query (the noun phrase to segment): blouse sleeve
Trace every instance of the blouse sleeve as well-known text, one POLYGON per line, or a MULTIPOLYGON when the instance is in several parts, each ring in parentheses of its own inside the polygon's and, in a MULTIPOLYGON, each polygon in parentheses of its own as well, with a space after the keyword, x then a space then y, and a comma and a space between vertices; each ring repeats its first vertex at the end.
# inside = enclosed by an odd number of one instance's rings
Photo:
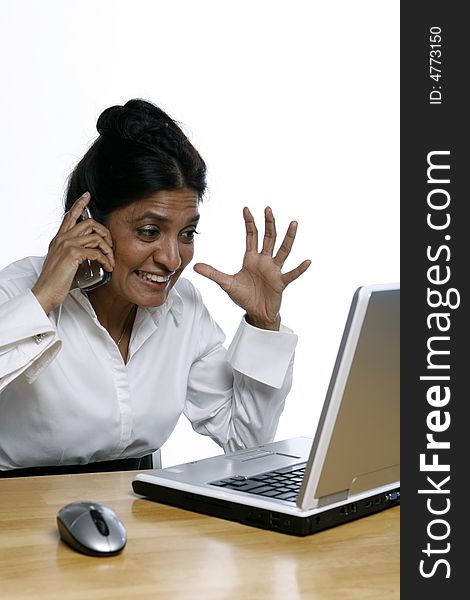
POLYGON ((39 374, 55 357, 61 346, 61 342, 57 338, 55 328, 32 292, 28 290, 14 297, 8 297, 4 291, 0 290, 0 392, 13 380, 23 373, 30 383, 34 381, 39 374))
POLYGON ((298 337, 284 325, 278 332, 259 329, 248 324, 243 318, 228 350, 223 346, 224 334, 203 307, 199 321, 204 350, 193 364, 189 376, 185 414, 192 423, 193 429, 199 433, 209 436, 227 452, 247 447, 251 447, 272 441, 274 437, 287 394, 291 390, 294 353, 298 337))

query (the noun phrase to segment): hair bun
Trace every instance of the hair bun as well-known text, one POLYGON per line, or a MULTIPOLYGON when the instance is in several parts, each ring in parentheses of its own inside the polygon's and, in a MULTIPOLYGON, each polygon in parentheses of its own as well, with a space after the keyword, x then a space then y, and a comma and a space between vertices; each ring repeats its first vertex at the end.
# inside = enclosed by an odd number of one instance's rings
POLYGON ((96 126, 97 130, 100 135, 116 135, 120 136, 125 118, 123 106, 112 106, 103 111, 99 117, 96 126))
POLYGON ((65 210, 70 210, 78 197, 88 190, 103 223, 114 210, 162 191, 188 188, 197 192, 199 202, 202 198, 206 188, 206 166, 201 156, 188 139, 179 124, 154 104, 140 99, 131 99, 123 105, 115 105, 103 110, 96 123, 99 135, 71 173, 66 194, 65 210))
POLYGON ((139 99, 131 99, 123 106, 118 105, 107 108, 100 115, 97 122, 97 129, 101 136, 110 136, 148 145, 153 147, 157 146, 172 153, 175 145, 181 147, 188 139, 177 124, 162 110, 150 102, 139 99))

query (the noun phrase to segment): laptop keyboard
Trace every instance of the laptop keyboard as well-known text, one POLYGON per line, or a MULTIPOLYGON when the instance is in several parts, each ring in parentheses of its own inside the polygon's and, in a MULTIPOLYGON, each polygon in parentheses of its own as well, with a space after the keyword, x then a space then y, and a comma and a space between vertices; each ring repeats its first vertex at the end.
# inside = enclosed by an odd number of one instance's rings
POLYGON ((288 501, 295 501, 299 491, 305 471, 306 463, 302 463, 291 467, 283 468, 268 472, 248 477, 238 475, 209 483, 212 485, 278 499, 288 501))

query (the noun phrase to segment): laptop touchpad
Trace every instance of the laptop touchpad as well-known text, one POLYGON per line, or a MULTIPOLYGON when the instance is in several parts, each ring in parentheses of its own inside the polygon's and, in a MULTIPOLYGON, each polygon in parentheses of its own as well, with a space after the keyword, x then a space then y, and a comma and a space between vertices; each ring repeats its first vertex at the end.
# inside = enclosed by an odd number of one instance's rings
POLYGON ((270 451, 263 449, 256 449, 245 452, 239 452, 233 455, 228 455, 224 457, 228 460, 239 462, 245 462, 276 455, 291 458, 298 459, 301 457, 292 455, 276 452, 270 451))
POLYGON ((256 449, 243 452, 239 452, 235 454, 230 455, 226 455, 224 458, 231 461, 242 462, 254 460, 261 458, 265 458, 265 457, 274 455, 276 453, 274 452, 262 449, 256 449))

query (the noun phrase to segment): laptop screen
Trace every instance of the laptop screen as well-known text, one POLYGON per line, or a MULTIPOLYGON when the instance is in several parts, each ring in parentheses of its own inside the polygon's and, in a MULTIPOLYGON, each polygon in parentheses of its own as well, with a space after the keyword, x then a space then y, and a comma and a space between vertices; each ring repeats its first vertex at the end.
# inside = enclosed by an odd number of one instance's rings
POLYGON ((337 500, 342 500, 353 494, 398 481, 400 477, 399 435, 400 411, 400 290, 398 284, 382 284, 375 286, 363 286, 356 291, 353 299, 314 441, 298 503, 303 509, 337 500))

